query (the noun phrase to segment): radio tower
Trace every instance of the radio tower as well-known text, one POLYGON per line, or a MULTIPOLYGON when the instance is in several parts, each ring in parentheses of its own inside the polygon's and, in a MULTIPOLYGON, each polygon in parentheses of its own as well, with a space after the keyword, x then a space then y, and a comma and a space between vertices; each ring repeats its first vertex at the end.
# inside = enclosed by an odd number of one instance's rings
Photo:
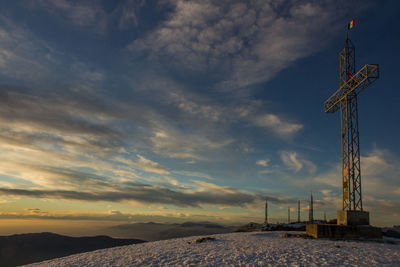
POLYGON ((290 224, 290 207, 288 207, 288 224, 290 224))
POLYGON ((314 221, 313 216, 313 197, 311 192, 310 202, 309 213, 309 222, 313 223, 312 222, 314 221))
MULTIPOLYGON (((363 211, 361 185, 360 155, 359 140, 358 118, 357 99, 358 94, 364 89, 379 78, 379 66, 376 64, 367 64, 357 72, 355 70, 355 46, 348 37, 348 32, 343 47, 339 54, 340 79, 339 88, 335 93, 324 102, 324 111, 327 113, 333 113, 340 109, 341 119, 341 140, 342 162, 342 211, 338 211, 338 224, 360 224, 357 219, 351 223, 347 220, 349 218, 363 217, 361 224, 365 224, 366 217, 369 225, 369 213, 363 211), (349 213, 354 213, 356 216, 348 216, 349 213)), ((352 28, 355 24, 355 20, 351 20, 348 29, 352 28)))
POLYGON ((298 200, 298 217, 297 222, 300 223, 300 200, 298 200))
POLYGON ((264 224, 268 224, 268 203, 266 199, 265 206, 265 217, 264 224))

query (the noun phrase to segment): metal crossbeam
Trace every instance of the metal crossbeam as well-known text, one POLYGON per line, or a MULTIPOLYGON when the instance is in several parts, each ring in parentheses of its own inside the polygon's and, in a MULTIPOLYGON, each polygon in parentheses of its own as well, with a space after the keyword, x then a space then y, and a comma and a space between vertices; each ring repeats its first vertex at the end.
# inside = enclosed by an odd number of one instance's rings
POLYGON ((354 94, 358 95, 361 91, 367 87, 379 78, 379 64, 366 64, 362 69, 349 79, 329 98, 325 101, 324 106, 324 111, 327 113, 333 113, 337 111, 340 107, 339 103, 345 99, 349 94, 354 94))

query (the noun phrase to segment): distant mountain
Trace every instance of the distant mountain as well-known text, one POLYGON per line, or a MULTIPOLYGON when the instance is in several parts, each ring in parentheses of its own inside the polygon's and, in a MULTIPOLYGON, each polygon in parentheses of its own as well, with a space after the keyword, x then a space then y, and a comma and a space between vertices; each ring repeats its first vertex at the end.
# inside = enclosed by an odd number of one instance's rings
POLYGON ((77 253, 86 252, 106 248, 141 243, 146 241, 135 239, 116 239, 106 236, 84 237, 74 237, 64 236, 52 233, 34 233, 30 234, 22 234, 7 236, 0 236, 0 266, 4 267, 9 266, 14 266, 36 262, 57 258, 77 253))
POLYGON ((103 231, 112 236, 125 237, 133 237, 149 241, 163 240, 168 239, 181 237, 185 237, 197 235, 206 235, 213 234, 228 233, 233 232, 236 228, 228 226, 222 226, 214 223, 206 222, 187 222, 180 224, 175 223, 173 224, 155 223, 152 222, 148 223, 141 223, 125 224, 109 227, 103 231))

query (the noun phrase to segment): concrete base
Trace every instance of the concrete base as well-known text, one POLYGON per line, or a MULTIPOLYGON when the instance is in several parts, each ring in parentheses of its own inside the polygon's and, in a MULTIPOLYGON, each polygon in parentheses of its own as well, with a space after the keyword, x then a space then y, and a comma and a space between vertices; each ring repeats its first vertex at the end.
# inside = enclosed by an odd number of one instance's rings
POLYGON ((345 210, 346 211, 340 210, 338 211, 337 212, 337 224, 340 225, 369 225, 369 212, 365 211, 345 210))
POLYGON ((343 239, 382 239, 382 233, 380 228, 369 226, 360 225, 356 226, 335 225, 327 224, 309 224, 305 226, 307 235, 317 238, 343 239))

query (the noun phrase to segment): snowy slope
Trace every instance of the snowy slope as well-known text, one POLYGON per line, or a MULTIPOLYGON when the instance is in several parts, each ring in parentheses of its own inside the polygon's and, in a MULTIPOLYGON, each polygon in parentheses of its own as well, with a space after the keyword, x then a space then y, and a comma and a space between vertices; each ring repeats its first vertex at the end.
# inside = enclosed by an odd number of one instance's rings
POLYGON ((246 232, 238 233, 212 235, 217 240, 200 243, 194 242, 199 237, 191 237, 144 243, 79 254, 31 265, 32 266, 149 266, 183 265, 202 266, 250 265, 261 266, 341 266, 345 265, 360 266, 400 266, 400 245, 372 242, 367 242, 316 240, 297 238, 281 238, 282 232, 246 232))

